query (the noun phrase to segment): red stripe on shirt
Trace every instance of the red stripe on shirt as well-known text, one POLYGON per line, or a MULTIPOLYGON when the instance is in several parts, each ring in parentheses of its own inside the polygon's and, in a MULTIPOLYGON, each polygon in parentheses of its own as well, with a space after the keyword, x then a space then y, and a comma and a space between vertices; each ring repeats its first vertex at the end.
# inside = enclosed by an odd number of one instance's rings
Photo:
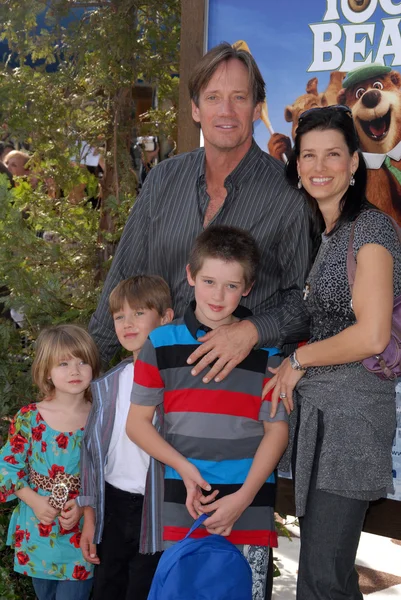
POLYGON ((137 359, 135 363, 134 376, 134 382, 142 386, 150 388, 164 388, 164 383, 160 375, 159 369, 156 367, 137 359))
POLYGON ((258 420, 262 401, 261 397, 243 393, 224 390, 184 389, 179 390, 166 391, 164 395, 164 405, 165 413, 176 412, 194 412, 214 414, 221 414, 249 418, 258 420))
MULTIPOLYGON (((278 546, 277 534, 275 531, 263 530, 233 530, 227 538, 230 541, 234 544, 240 545, 245 544, 267 546, 274 548, 278 546)), ((183 539, 188 532, 189 528, 169 526, 164 526, 163 539, 166 541, 179 541, 183 539)), ((204 528, 198 528, 189 537, 199 539, 204 538, 210 535, 204 528)))

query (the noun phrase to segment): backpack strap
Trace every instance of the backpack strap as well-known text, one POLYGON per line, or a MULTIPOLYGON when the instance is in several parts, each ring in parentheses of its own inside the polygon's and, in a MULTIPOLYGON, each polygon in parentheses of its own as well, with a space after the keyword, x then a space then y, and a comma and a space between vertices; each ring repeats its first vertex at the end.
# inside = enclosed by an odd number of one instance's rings
MULTIPOLYGON (((353 221, 351 229, 348 247, 347 256, 347 271, 349 286, 352 294, 353 287, 356 271, 356 261, 353 252, 354 233, 356 224, 359 218, 362 213, 353 221)), ((380 214, 385 214, 387 218, 389 218, 393 225, 394 229, 398 236, 401 245, 401 229, 396 221, 392 217, 381 211, 376 209, 369 209, 369 212, 376 212, 380 214)))
POLYGON ((183 539, 184 540, 188 538, 210 515, 206 514, 202 514, 202 515, 198 517, 198 518, 194 523, 186 535, 183 539))

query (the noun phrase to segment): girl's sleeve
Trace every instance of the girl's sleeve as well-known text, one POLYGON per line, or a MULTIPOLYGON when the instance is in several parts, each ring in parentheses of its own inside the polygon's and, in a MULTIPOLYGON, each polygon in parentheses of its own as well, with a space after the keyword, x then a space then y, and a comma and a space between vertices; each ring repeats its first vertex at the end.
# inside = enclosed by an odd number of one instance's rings
POLYGON ((31 413, 26 406, 17 413, 10 425, 8 440, 4 447, 0 450, 0 502, 4 502, 16 499, 14 492, 29 485, 28 478, 28 460, 30 452, 31 425, 30 420, 31 413))

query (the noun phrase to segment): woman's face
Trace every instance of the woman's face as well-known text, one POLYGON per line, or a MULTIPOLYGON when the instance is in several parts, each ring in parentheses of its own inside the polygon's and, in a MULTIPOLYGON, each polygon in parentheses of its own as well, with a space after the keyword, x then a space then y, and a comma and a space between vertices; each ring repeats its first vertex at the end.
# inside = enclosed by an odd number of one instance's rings
POLYGON ((318 203, 321 207, 325 204, 338 204, 349 186, 350 178, 357 168, 359 163, 359 158, 357 153, 350 155, 344 136, 340 131, 334 129, 324 130, 314 130, 302 135, 300 149, 300 155, 297 161, 298 174, 301 178, 303 187, 318 203))

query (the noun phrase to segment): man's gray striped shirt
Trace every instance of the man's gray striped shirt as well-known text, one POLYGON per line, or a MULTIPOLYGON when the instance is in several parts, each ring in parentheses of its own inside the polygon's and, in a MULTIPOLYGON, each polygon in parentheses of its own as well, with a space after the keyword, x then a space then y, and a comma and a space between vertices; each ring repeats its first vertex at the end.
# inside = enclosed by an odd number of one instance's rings
MULTIPOLYGON (((310 244, 308 211, 301 194, 289 186, 284 177, 283 165, 261 150, 253 140, 250 150, 225 180, 227 195, 223 205, 209 224, 224 224, 247 229, 258 242, 262 257, 261 264, 255 284, 248 296, 240 303, 252 310, 254 316, 249 317, 259 332, 259 346, 281 346, 299 341, 308 335, 308 318, 304 310, 301 293, 310 264, 310 244)), ((121 280, 137 274, 156 274, 164 277, 171 289, 175 317, 182 317, 186 307, 193 298, 193 290, 187 282, 185 269, 191 247, 197 235, 202 232, 205 214, 209 199, 206 188, 205 169, 205 150, 201 148, 164 161, 150 172, 130 214, 104 286, 99 305, 91 320, 90 331, 99 347, 103 361, 108 361, 119 347, 108 307, 108 299, 111 291, 121 280)))

